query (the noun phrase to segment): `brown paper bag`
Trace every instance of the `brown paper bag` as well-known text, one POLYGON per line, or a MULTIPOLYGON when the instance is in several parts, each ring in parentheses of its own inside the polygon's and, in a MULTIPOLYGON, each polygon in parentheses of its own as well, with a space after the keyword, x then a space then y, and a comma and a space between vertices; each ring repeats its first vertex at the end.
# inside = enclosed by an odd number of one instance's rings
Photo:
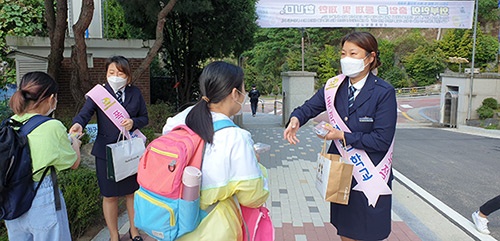
POLYGON ((343 161, 340 155, 326 153, 326 140, 320 153, 318 153, 317 165, 318 164, 316 179, 316 187, 322 196, 327 201, 347 205, 351 188, 352 175, 354 166, 343 161))

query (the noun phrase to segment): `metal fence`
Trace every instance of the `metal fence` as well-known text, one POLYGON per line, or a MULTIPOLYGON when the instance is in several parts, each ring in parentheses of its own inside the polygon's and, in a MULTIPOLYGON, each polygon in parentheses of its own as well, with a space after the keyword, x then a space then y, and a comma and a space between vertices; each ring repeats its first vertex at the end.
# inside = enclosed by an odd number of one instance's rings
POLYGON ((440 94, 440 90, 439 88, 423 87, 411 87, 409 88, 399 88, 395 89, 398 96, 419 96, 434 95, 438 95, 440 94))

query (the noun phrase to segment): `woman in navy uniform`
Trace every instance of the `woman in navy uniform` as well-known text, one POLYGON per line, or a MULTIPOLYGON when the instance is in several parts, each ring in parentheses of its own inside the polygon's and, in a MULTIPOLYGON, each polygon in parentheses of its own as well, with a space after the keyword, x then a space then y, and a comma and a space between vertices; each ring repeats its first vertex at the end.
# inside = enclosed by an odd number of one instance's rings
MULTIPOLYGON (((328 125, 324 126, 329 132, 324 138, 331 140, 345 140, 345 144, 360 150, 364 150, 375 166, 380 163, 389 150, 395 134, 397 115, 397 106, 394 88, 382 79, 373 74, 380 65, 378 45, 374 36, 366 32, 353 32, 343 37, 341 44, 342 48, 341 61, 342 72, 346 77, 339 87, 334 100, 334 106, 341 119, 350 128, 351 133, 338 130, 328 125), (351 85, 355 88, 353 96, 349 96, 348 90, 351 85)), ((375 205, 369 205, 368 200, 364 193, 352 189, 357 183, 353 177, 348 205, 343 205, 331 203, 331 223, 337 228, 337 232, 343 241, 352 240, 383 240, 389 236, 391 229, 391 211, 392 195, 380 195, 375 205)), ((291 114, 289 122, 284 132, 284 136, 291 144, 295 144, 299 141, 296 135, 299 127, 303 125, 310 119, 327 110, 325 100, 325 88, 320 88, 317 93, 301 106, 296 108, 291 114)), ((333 143, 329 148, 328 153, 340 154, 337 148, 333 143)), ((392 170, 386 184, 391 188, 392 170)))
MULTIPOLYGON (((118 198, 125 195, 127 210, 131 227, 129 231, 129 235, 132 240, 137 241, 143 240, 133 222, 134 214, 133 204, 134 198, 134 193, 139 187, 136 174, 117 182, 107 179, 106 145, 117 142, 121 130, 116 127, 113 123, 91 98, 87 98, 84 105, 78 114, 73 120, 73 125, 70 130, 70 133, 82 133, 83 129, 91 119, 95 112, 97 116, 98 132, 91 154, 95 156, 96 160, 96 169, 100 191, 103 198, 103 211, 107 226, 110 231, 111 241, 120 240, 118 229, 118 198)), ((122 56, 113 56, 106 61, 106 71, 107 83, 103 86, 125 108, 131 119, 124 119, 121 124, 124 129, 128 131, 133 131, 145 127, 149 121, 146 103, 139 88, 131 84, 132 80, 131 68, 127 59, 122 56)))

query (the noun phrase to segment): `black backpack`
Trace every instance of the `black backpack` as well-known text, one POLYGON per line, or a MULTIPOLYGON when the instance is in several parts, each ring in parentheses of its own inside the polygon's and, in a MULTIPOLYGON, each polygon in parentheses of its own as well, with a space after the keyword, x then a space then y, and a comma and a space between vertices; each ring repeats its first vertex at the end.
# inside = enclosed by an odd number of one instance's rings
POLYGON ((46 121, 50 120, 51 118, 39 115, 35 115, 24 124, 9 118, 2 122, 0 129, 0 220, 11 220, 19 217, 30 209, 34 198, 38 189, 48 170, 52 170, 51 175, 53 183, 56 206, 56 210, 60 210, 60 197, 58 191, 55 168, 52 166, 43 168, 33 173, 30 152, 27 135, 34 129, 46 121), (33 174, 37 173, 45 168, 41 180, 34 189, 33 174), (18 131, 14 127, 19 127, 18 131))

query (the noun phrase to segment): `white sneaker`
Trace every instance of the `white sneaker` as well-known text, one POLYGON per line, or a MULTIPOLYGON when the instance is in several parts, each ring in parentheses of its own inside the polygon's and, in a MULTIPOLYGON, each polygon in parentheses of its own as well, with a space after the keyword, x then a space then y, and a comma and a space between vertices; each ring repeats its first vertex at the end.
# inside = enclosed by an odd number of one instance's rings
POLYGON ((488 229, 487 223, 489 222, 487 219, 480 216, 479 215, 479 211, 477 211, 472 214, 472 219, 474 223, 477 230, 482 233, 486 234, 490 234, 490 232, 488 229))

